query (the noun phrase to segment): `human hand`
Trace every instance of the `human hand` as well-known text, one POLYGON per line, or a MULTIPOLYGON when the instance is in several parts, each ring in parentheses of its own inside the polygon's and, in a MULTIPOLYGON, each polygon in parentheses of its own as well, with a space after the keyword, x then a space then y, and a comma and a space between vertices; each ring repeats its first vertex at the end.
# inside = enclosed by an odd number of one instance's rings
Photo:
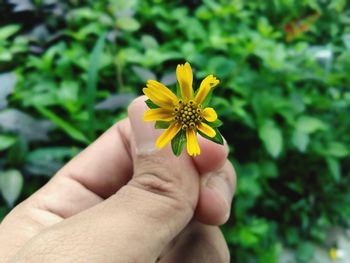
POLYGON ((113 126, 97 140, 64 167, 43 187, 29 198, 13 209, 0 225, 0 262, 68 262, 230 262, 227 246, 217 225, 224 223, 228 218, 235 185, 235 176, 233 168, 227 158, 227 147, 218 145, 204 139, 199 141, 203 153, 195 158, 191 158, 185 153, 176 158, 168 147, 158 152, 153 148, 155 139, 159 135, 151 123, 144 123, 141 116, 146 109, 144 101, 146 97, 140 97, 133 102, 129 108, 129 117, 113 126))

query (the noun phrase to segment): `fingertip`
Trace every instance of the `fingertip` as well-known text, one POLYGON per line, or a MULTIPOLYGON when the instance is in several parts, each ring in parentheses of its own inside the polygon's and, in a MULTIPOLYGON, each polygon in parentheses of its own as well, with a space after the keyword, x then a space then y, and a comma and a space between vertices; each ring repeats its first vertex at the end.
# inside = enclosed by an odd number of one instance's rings
POLYGON ((202 137, 198 137, 198 141, 201 149, 201 154, 193 159, 194 162, 200 174, 204 174, 218 169, 223 166, 227 158, 229 151, 228 145, 225 140, 224 145, 220 145, 202 137))
POLYGON ((227 160, 225 164, 219 169, 215 171, 206 174, 201 177, 201 186, 199 195, 199 199, 197 205, 195 213, 197 219, 201 222, 206 224, 215 225, 220 225, 226 222, 230 215, 232 200, 235 192, 236 184, 236 174, 233 167, 231 163, 227 160))
POLYGON ((209 225, 219 225, 223 224, 228 220, 229 214, 229 209, 227 204, 215 191, 207 187, 203 187, 200 191, 199 198, 195 214, 196 219, 202 223, 209 225))
POLYGON ((136 111, 143 111, 143 112, 147 110, 147 106, 145 102, 147 100, 147 96, 143 95, 136 98, 129 104, 128 108, 128 112, 129 114, 133 114, 136 111))

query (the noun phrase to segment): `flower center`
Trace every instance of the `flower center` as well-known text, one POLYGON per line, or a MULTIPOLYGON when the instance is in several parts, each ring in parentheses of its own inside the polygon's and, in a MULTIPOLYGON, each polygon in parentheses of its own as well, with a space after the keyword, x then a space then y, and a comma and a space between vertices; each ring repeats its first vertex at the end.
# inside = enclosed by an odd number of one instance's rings
POLYGON ((200 104, 196 104, 195 101, 191 100, 184 104, 182 100, 179 100, 179 104, 178 105, 175 109, 175 120, 177 120, 180 124, 181 122, 182 129, 192 128, 190 129, 192 129, 196 127, 202 120, 203 119, 202 114, 202 105, 200 104))

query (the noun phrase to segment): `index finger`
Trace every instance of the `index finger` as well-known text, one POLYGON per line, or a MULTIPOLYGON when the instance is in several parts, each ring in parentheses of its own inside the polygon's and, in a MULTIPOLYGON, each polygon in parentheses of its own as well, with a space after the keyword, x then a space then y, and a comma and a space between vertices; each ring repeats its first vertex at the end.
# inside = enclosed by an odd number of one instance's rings
POLYGON ((113 194, 130 180, 133 171, 132 166, 132 161, 130 151, 130 137, 131 131, 129 119, 124 119, 111 127, 100 137, 93 143, 68 163, 57 173, 56 177, 69 177, 77 181, 91 191, 103 198, 107 198, 113 194))

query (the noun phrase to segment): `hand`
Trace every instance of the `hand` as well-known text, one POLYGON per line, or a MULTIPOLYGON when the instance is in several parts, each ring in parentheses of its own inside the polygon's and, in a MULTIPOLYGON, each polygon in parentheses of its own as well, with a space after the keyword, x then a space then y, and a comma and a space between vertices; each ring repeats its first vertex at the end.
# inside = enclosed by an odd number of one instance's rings
POLYGON ((185 153, 178 157, 173 156, 169 147, 159 151, 154 149, 154 141, 160 132, 153 129, 152 123, 142 122, 142 115, 146 108, 144 101, 146 97, 140 97, 133 102, 129 108, 129 117, 113 126, 91 145, 60 170, 48 183, 29 198, 13 209, 0 226, 0 260, 12 262, 172 262, 229 262, 228 248, 218 227, 214 226, 224 223, 228 218, 235 185, 235 176, 233 168, 227 158, 227 147, 218 145, 204 139, 199 141, 203 153, 195 158, 191 158, 185 153))

